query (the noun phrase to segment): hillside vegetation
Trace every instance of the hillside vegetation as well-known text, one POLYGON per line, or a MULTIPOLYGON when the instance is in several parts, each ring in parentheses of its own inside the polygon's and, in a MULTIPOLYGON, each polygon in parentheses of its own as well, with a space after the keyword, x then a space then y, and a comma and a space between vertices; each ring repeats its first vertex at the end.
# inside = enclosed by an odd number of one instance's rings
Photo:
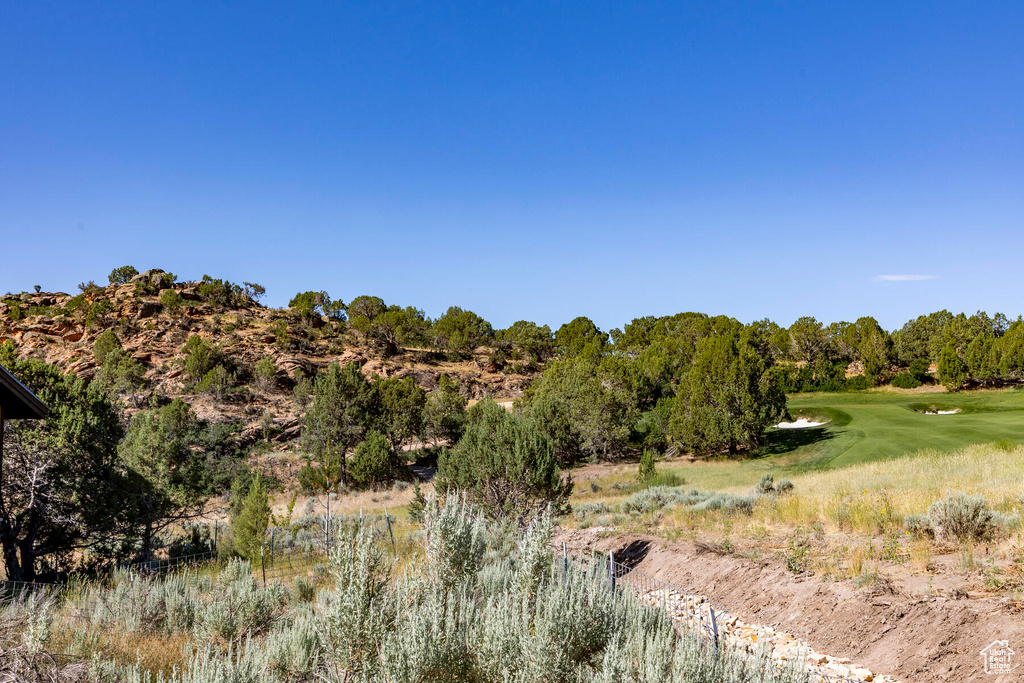
POLYGON ((265 526, 272 515, 292 515, 300 493, 311 497, 403 488, 402 502, 423 501, 418 479, 406 466, 416 461, 428 477, 437 466, 437 491, 467 495, 492 518, 524 522, 548 504, 565 510, 574 486, 565 472, 587 462, 690 456, 748 461, 721 479, 719 489, 772 469, 798 471, 893 456, 920 448, 948 449, 1001 437, 1017 438, 1018 393, 964 392, 980 385, 1013 385, 1024 377, 1024 323, 1001 316, 931 313, 890 334, 871 318, 827 324, 805 317, 786 328, 767 320, 745 324, 731 318, 694 313, 638 318, 607 333, 583 316, 554 329, 525 320, 497 330, 479 314, 453 306, 433 320, 421 310, 364 294, 345 302, 322 291, 298 291, 283 310, 262 306, 263 286, 212 278, 182 282, 169 272, 124 267, 111 271, 106 287, 84 282, 78 294, 27 292, 0 297, 0 361, 49 402, 55 414, 41 423, 12 424, 0 497, 0 535, 8 577, 29 579, 169 552, 185 522, 213 514, 231 522, 221 545, 226 552, 248 553, 232 545, 243 502, 251 492, 293 494, 255 516, 265 526), (824 416, 821 428, 780 431, 775 424, 802 413, 824 416), (509 413, 491 400, 516 401, 509 413), (81 506, 93 495, 104 504, 81 506), (832 392, 805 397, 807 389, 832 392))
POLYGON ((343 520, 325 570, 262 583, 246 562, 233 561, 216 576, 187 573, 154 579, 117 573, 105 584, 86 584, 58 599, 32 597, 0 607, 0 674, 23 680, 122 682, 173 681, 182 683, 320 681, 436 681, 538 683, 554 681, 664 683, 700 680, 709 683, 783 683, 809 680, 804 672, 780 671, 770 662, 708 647, 695 632, 677 630, 664 612, 642 603, 629 591, 610 592, 607 576, 557 562, 551 553, 551 519, 541 516, 521 534, 490 525, 474 511, 453 500, 443 507, 428 506, 421 539, 421 558, 399 575, 387 544, 362 520, 343 520))

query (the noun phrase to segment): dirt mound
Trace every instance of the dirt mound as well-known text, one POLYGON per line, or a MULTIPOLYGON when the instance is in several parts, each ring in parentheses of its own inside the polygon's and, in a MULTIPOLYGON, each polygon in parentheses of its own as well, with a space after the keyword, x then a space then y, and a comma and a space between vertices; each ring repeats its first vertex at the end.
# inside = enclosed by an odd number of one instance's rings
POLYGON ((990 677, 983 674, 981 650, 997 639, 1008 640, 1011 647, 1024 643, 1024 616, 1012 612, 1008 603, 988 598, 956 600, 908 594, 894 583, 881 578, 872 589, 858 588, 849 582, 827 582, 817 577, 795 575, 769 561, 748 559, 724 554, 687 542, 670 543, 658 538, 632 535, 603 536, 590 530, 561 530, 555 542, 565 542, 572 553, 622 551, 632 567, 661 580, 705 596, 746 621, 772 626, 809 643, 815 650, 850 659, 871 669, 909 682, 990 680, 1000 682, 1015 680, 1022 668, 1015 662, 1014 674, 990 677))

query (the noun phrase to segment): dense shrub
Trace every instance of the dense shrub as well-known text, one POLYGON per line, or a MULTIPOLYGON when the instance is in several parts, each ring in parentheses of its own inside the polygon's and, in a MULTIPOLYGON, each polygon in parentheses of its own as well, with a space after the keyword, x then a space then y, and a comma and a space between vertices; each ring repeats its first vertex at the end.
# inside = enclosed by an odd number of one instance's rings
POLYGON ((246 304, 248 300, 243 287, 227 280, 212 277, 204 274, 197 287, 197 293, 203 301, 218 307, 237 307, 246 304))
POLYGON ((230 562, 217 578, 214 591, 205 596, 196 607, 194 625, 192 631, 199 642, 230 646, 237 646, 247 639, 266 633, 283 615, 287 599, 287 591, 280 583, 274 582, 265 588, 259 587, 253 576, 252 568, 248 562, 234 560, 230 562))
POLYGON ((387 438, 378 431, 370 431, 362 442, 358 445, 349 461, 350 476, 353 484, 360 487, 372 487, 391 481, 393 470, 396 464, 396 456, 387 438))
POLYGON ((611 506, 604 502, 594 502, 592 503, 580 503, 573 506, 573 514, 578 520, 582 521, 592 516, 611 514, 612 510, 611 506))
POLYGON ((932 525, 942 533, 960 542, 979 541, 990 539, 999 527, 1000 516, 988 507, 988 500, 982 495, 972 495, 964 493, 950 493, 945 500, 936 501, 929 507, 928 517, 932 525))
POLYGON ((192 335, 182 349, 183 358, 182 365, 188 378, 193 382, 198 382, 202 379, 221 362, 222 354, 218 347, 209 343, 198 335, 192 335))
MULTIPOLYGON (((544 514, 520 533, 487 528, 481 517, 458 501, 449 499, 443 506, 432 505, 425 521, 426 553, 401 576, 392 576, 391 561, 369 527, 354 523, 343 525, 330 559, 330 583, 314 590, 305 580, 295 583, 290 594, 278 583, 259 586, 248 563, 232 563, 215 579, 190 575, 155 581, 116 574, 107 598, 88 617, 110 627, 126 625, 129 613, 138 632, 189 633, 198 645, 171 679, 176 683, 283 683, 287 681, 505 681, 509 683, 656 681, 660 683, 775 683, 807 681, 806 674, 778 670, 764 654, 753 657, 727 647, 715 652, 691 629, 677 629, 660 608, 642 604, 631 591, 610 592, 603 572, 588 572, 551 558, 551 522, 544 514)), ((147 683, 153 680, 140 659, 130 665, 104 661, 101 653, 92 666, 97 683, 147 683)))
POLYGON ((695 489, 685 490, 681 488, 659 487, 651 487, 630 496, 622 502, 622 511, 628 513, 647 513, 666 508, 686 507, 695 512, 710 510, 722 510, 726 512, 738 511, 750 515, 756 502, 756 496, 746 496, 724 493, 702 492, 695 489))
POLYGON ((551 442, 536 427, 532 421, 514 416, 492 400, 487 399, 474 406, 470 411, 465 434, 453 450, 442 452, 438 459, 437 487, 440 492, 465 492, 490 515, 500 519, 521 520, 551 504, 560 513, 566 511, 573 484, 567 475, 564 480, 555 459, 551 442))
POLYGON ((646 483, 656 475, 656 469, 654 452, 645 448, 642 454, 637 473, 637 480, 641 483, 646 483))
POLYGON ((134 267, 130 265, 126 265, 113 269, 108 276, 109 283, 118 285, 128 283, 133 277, 139 274, 139 271, 134 267))
POLYGON ((893 387, 905 389, 911 389, 919 387, 922 385, 921 381, 915 376, 909 372, 905 372, 894 376, 890 383, 893 387))
POLYGON ((125 394, 140 389, 145 383, 145 368, 142 363, 130 355, 118 345, 105 354, 103 363, 96 372, 94 380, 101 387, 115 395, 125 394))
POLYGON ((904 516, 904 526, 907 531, 912 534, 923 537, 934 538, 935 532, 930 519, 927 515, 913 514, 904 516))
POLYGON ((122 345, 116 334, 111 330, 106 330, 97 337, 94 343, 93 348, 95 361, 98 366, 102 366, 108 353, 115 349, 121 349, 122 345))
POLYGON ((264 391, 269 391, 275 388, 277 380, 277 368, 272 357, 266 356, 255 364, 254 370, 254 374, 257 386, 264 391))
POLYGON ((89 328, 98 325, 102 325, 107 321, 109 316, 113 311, 113 305, 106 299, 97 299, 90 307, 84 321, 85 326, 89 328))
POLYGON ((756 495, 779 495, 788 493, 792 491, 794 487, 793 483, 789 479, 781 478, 777 484, 772 473, 765 473, 761 478, 755 489, 756 495))
POLYGON ((196 389, 201 392, 209 394, 218 400, 222 399, 234 383, 235 379, 234 375, 222 365, 218 364, 206 373, 199 381, 196 385, 196 389))
POLYGON ((175 289, 166 289, 161 292, 160 297, 161 304, 166 308, 168 312, 175 313, 184 305, 184 299, 175 289))
POLYGON ((712 495, 704 501, 691 507, 693 511, 715 510, 721 510, 727 512, 731 512, 738 511, 748 515, 752 514, 756 500, 756 496, 746 496, 737 494, 725 493, 717 493, 712 495))

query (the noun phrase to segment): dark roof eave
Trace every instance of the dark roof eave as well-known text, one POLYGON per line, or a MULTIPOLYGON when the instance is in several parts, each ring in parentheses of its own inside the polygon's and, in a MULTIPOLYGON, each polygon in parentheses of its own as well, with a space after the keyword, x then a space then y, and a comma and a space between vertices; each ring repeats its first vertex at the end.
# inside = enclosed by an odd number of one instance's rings
POLYGON ((4 368, 0 365, 0 404, 4 419, 44 419, 49 413, 49 409, 25 386, 4 368))

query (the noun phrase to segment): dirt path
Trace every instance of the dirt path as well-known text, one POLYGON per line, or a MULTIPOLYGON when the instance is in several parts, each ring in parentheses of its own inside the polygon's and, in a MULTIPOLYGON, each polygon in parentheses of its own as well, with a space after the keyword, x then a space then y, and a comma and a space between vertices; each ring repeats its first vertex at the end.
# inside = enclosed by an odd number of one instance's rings
POLYGON ((772 627, 806 642, 817 651, 851 660, 874 671, 910 683, 938 681, 987 681, 1001 683, 1024 680, 1024 614, 1014 613, 1010 603, 988 598, 956 600, 908 595, 881 579, 873 589, 857 588, 849 582, 827 582, 815 577, 797 576, 768 561, 747 559, 705 551, 688 542, 671 543, 654 537, 632 535, 602 536, 593 530, 560 530, 556 542, 565 542, 572 553, 624 551, 622 561, 647 574, 713 600, 744 621, 772 627), (981 650, 996 640, 1007 640, 1019 653, 1010 674, 985 675, 981 650))

